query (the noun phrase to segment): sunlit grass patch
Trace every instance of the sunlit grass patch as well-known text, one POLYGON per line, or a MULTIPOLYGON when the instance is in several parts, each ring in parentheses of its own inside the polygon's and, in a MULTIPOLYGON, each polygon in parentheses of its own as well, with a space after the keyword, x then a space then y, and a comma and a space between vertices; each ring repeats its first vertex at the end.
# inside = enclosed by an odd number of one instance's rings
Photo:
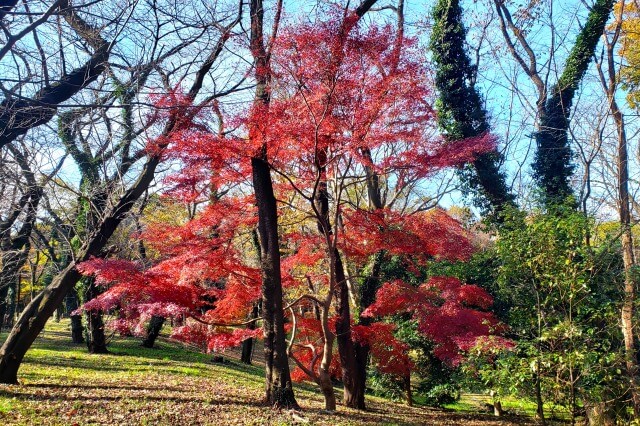
MULTIPOLYGON (((296 384, 296 396, 303 409, 300 413, 272 409, 261 404, 264 392, 264 370, 260 366, 243 364, 229 356, 224 364, 211 363, 211 356, 194 351, 162 338, 155 349, 143 348, 139 339, 114 337, 109 347, 111 354, 89 355, 84 346, 70 343, 69 322, 64 320, 59 323, 51 320, 28 354, 19 372, 20 386, 0 385, 0 425, 71 425, 75 424, 144 425, 175 425, 206 424, 219 426, 228 425, 286 425, 304 422, 316 425, 378 425, 473 424, 494 425, 511 423, 498 422, 486 416, 473 416, 422 408, 412 408, 375 397, 367 397, 369 410, 365 412, 340 407, 336 413, 328 414, 323 411, 323 400, 313 384, 296 384)), ((340 399, 342 391, 336 387, 336 394, 340 399)))

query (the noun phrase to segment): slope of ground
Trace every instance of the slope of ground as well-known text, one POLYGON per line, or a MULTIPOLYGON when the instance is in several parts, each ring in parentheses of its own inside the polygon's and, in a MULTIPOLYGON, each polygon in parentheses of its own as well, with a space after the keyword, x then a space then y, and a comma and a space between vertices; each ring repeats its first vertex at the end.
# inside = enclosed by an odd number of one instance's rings
POLYGON ((98 424, 121 425, 281 425, 294 424, 333 425, 501 425, 527 422, 523 419, 497 420, 489 416, 461 414, 424 408, 412 408, 374 397, 368 398, 369 411, 361 412, 340 407, 336 413, 328 414, 322 411, 322 398, 312 386, 296 385, 296 394, 303 411, 297 413, 271 410, 260 403, 264 385, 262 368, 232 362, 225 364, 211 364, 209 356, 188 350, 170 342, 160 341, 157 349, 143 349, 136 339, 114 339, 110 345, 111 355, 89 355, 83 346, 70 344, 68 322, 50 322, 27 355, 19 375, 21 384, 16 386, 0 385, 0 425, 81 425, 98 424))

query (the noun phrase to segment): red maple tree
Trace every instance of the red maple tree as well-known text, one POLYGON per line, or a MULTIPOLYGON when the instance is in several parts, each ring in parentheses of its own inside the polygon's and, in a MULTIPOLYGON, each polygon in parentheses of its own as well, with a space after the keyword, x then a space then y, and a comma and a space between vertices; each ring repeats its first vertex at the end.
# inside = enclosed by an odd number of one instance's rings
MULTIPOLYGON (((92 260, 80 266, 83 273, 96 275, 99 283, 109 287, 101 296, 85 305, 85 309, 119 310, 118 328, 131 332, 141 331, 140 324, 152 315, 179 317, 185 322, 173 330, 174 336, 213 351, 236 345, 260 332, 241 328, 260 296, 260 272, 250 243, 257 220, 252 198, 240 194, 250 178, 249 160, 259 148, 265 146, 272 170, 277 174, 276 191, 283 223, 282 250, 285 254, 282 267, 291 335, 288 351, 299 367, 294 376, 311 378, 320 384, 329 408, 336 404, 329 378, 341 369, 332 344, 337 334, 369 347, 380 370, 406 376, 411 368, 406 345, 393 337, 394 325, 383 322, 352 325, 348 302, 346 263, 361 269, 369 257, 378 254, 406 256, 417 268, 435 259, 464 260, 473 249, 460 225, 439 209, 423 212, 410 208, 414 188, 446 167, 458 166, 493 148, 496 141, 489 135, 451 145, 435 135, 431 92, 426 61, 415 41, 389 27, 359 28, 355 18, 349 15, 310 25, 297 25, 282 29, 271 50, 271 98, 268 110, 255 106, 246 114, 225 117, 221 105, 211 105, 211 115, 219 117, 219 130, 213 132, 193 118, 190 125, 172 133, 168 154, 185 165, 180 173, 170 178, 171 196, 184 201, 207 201, 207 206, 182 227, 154 226, 141 236, 161 254, 159 260, 146 270, 132 262, 92 260), (394 192, 384 207, 372 209, 353 199, 367 176, 374 175, 385 181, 394 192), (233 123, 236 132, 224 132, 224 124, 233 123)), ((451 278, 435 278, 417 288, 398 282, 383 284, 376 300, 363 314, 379 318, 406 311, 418 320, 420 330, 437 342, 437 354, 455 363, 469 342, 491 333, 498 323, 487 311, 492 299, 476 286, 466 286, 451 278)))

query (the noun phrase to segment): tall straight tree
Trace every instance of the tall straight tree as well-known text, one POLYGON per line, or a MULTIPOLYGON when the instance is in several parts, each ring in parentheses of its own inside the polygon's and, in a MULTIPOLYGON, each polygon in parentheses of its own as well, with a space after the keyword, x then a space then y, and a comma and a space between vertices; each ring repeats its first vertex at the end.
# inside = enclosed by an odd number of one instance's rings
MULTIPOLYGON (((335 296, 337 304, 336 335, 342 373, 342 381, 344 386, 343 397, 344 404, 349 407, 363 409, 365 408, 364 394, 366 376, 359 374, 358 361, 356 350, 352 337, 351 322, 351 312, 348 286, 341 254, 335 245, 329 253, 337 289, 335 296)), ((332 232, 329 211, 329 198, 327 176, 327 168, 328 146, 317 148, 316 161, 318 165, 318 174, 321 178, 318 183, 318 188, 313 199, 318 218, 318 230, 329 238, 332 232)), ((353 11, 346 10, 335 42, 332 46, 330 65, 329 69, 337 73, 344 60, 345 46, 347 38, 358 22, 371 8, 377 0, 365 0, 353 11)), ((332 75, 332 80, 338 80, 337 75, 332 75)))
POLYGON ((537 148, 533 164, 534 176, 542 192, 544 204, 550 207, 562 202, 573 195, 570 180, 575 167, 572 163, 572 152, 568 137, 571 109, 575 94, 587 70, 614 4, 615 0, 597 0, 590 10, 586 21, 580 30, 565 62, 564 69, 556 84, 548 91, 545 80, 539 73, 536 53, 524 36, 526 32, 516 26, 504 0, 493 0, 498 15, 501 29, 508 48, 513 56, 536 87, 539 96, 536 101, 537 113, 537 128, 535 135, 537 148))
MULTIPOLYGON (((439 0, 432 11, 434 22, 430 42, 430 46, 436 68, 435 84, 439 95, 436 105, 438 113, 438 125, 450 142, 481 136, 490 130, 486 112, 483 107, 481 96, 474 85, 476 68, 472 65, 465 49, 466 30, 462 22, 462 11, 459 0, 439 0)), ((465 173, 465 178, 469 186, 476 194, 476 203, 495 214, 497 221, 505 206, 514 205, 514 197, 506 183, 505 173, 499 170, 504 156, 497 150, 479 155, 472 164, 472 169, 465 173)))
MULTIPOLYGON (((637 7, 630 1, 620 0, 616 8, 615 19, 611 29, 611 34, 605 33, 603 37, 604 47, 600 60, 596 59, 598 74, 609 105, 609 113, 615 125, 617 140, 617 153, 615 161, 617 172, 617 201, 620 226, 622 255, 625 274, 623 303, 621 311, 621 323, 624 342, 626 366, 635 418, 640 417, 640 393, 638 387, 638 368, 637 349, 634 322, 635 303, 637 284, 637 276, 633 269, 637 267, 637 261, 634 249, 634 239, 632 230, 631 201, 629 189, 629 167, 628 144, 625 117, 616 99, 620 84, 619 80, 620 72, 616 65, 615 50, 618 42, 627 43, 627 34, 623 32, 623 20, 627 6, 637 13, 637 7)), ((630 103, 634 106, 632 98, 630 103)))
MULTIPOLYGON (((292 387, 286 344, 284 326, 282 282, 281 275, 277 204, 274 192, 267 155, 267 146, 263 143, 256 154, 251 158, 252 178, 255 196, 258 209, 258 231, 261 249, 262 295, 266 386, 266 403, 275 406, 293 408, 299 408, 292 387)), ((253 109, 256 114, 269 109, 270 100, 270 54, 264 40, 264 12, 262 0, 251 0, 250 7, 251 23, 250 46, 254 60, 256 87, 253 109)), ((282 1, 278 1, 274 27, 269 50, 276 35, 282 8, 282 1)), ((249 129, 249 137, 254 141, 261 137, 255 125, 249 129)))

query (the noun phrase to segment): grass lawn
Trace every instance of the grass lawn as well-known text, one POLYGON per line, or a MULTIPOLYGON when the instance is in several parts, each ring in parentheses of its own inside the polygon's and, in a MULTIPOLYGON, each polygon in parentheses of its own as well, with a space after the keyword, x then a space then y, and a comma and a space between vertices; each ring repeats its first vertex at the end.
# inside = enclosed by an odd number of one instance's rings
POLYGON ((179 345, 160 339, 157 349, 144 349, 137 338, 115 338, 110 345, 111 355, 89 355, 84 346, 70 343, 69 322, 64 320, 59 323, 51 321, 28 353, 19 373, 20 386, 0 385, 0 425, 81 425, 98 424, 121 425, 277 425, 299 424, 328 425, 490 425, 525 424, 527 419, 498 420, 488 415, 463 413, 417 407, 412 408, 376 397, 368 397, 369 410, 365 412, 339 407, 336 413, 328 414, 322 411, 322 399, 315 387, 310 385, 296 385, 296 396, 303 410, 297 413, 273 410, 260 404, 264 386, 263 369, 256 366, 247 366, 234 361, 227 364, 211 364, 209 356, 186 349, 179 345))
MULTIPOLYGON (((486 394, 479 394, 467 393, 461 395, 460 400, 454 403, 445 405, 445 408, 460 412, 477 412, 480 410, 492 410, 491 403, 491 397, 486 394)), ((533 418, 536 414, 537 407, 535 403, 531 401, 520 400, 508 397, 501 401, 502 407, 505 412, 515 415, 533 418)), ((570 415, 569 411, 561 407, 545 404, 545 416, 546 420, 566 423, 570 423, 570 415)))

